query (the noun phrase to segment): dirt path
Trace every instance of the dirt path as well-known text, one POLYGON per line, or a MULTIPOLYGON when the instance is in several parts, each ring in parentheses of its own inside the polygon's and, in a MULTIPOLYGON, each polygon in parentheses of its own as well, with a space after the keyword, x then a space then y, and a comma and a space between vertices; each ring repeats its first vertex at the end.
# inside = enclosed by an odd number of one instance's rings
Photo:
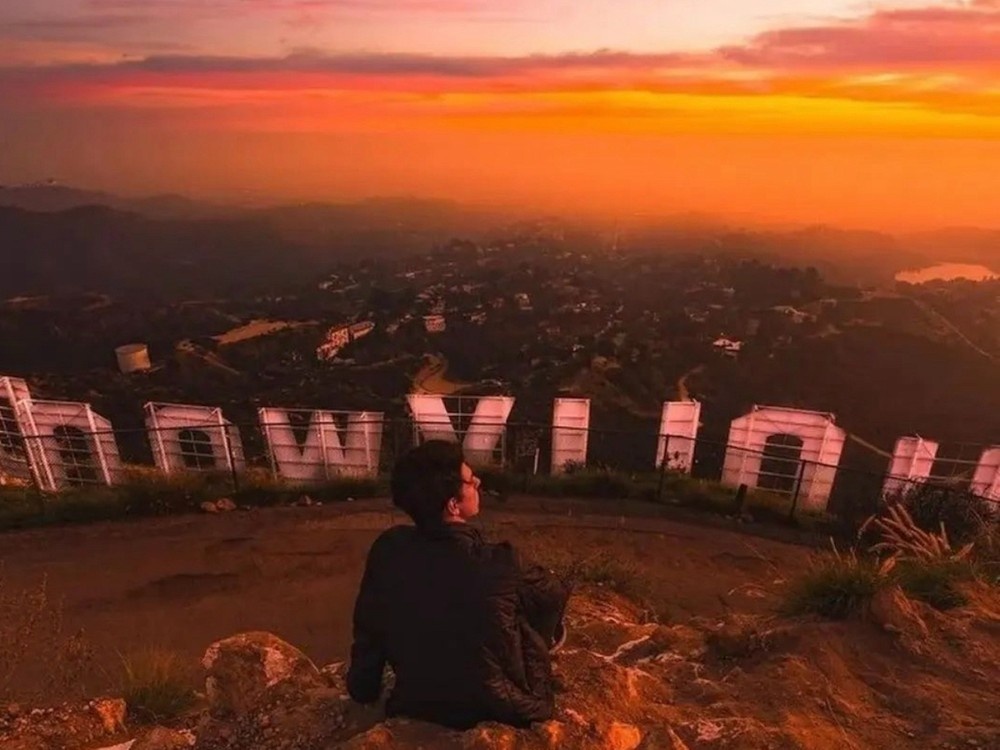
POLYGON ((969 338, 960 328, 944 315, 929 304, 917 298, 906 296, 919 310, 929 318, 940 323, 953 334, 961 342, 970 348, 978 354, 996 363, 1000 363, 1000 356, 985 350, 969 338))
POLYGON ((443 357, 436 355, 427 355, 427 362, 413 378, 413 387, 411 392, 417 394, 451 395, 467 387, 468 384, 455 382, 447 380, 445 376, 448 368, 448 361, 443 357))
MULTIPOLYGON (((383 500, 312 508, 285 508, 0 534, 0 570, 8 587, 28 589, 47 577, 49 593, 63 601, 67 628, 83 628, 104 665, 114 663, 117 653, 152 646, 175 650, 194 660, 211 641, 242 631, 260 629, 275 632, 323 663, 343 658, 349 649, 352 607, 368 547, 381 531, 402 519, 383 500)), ((724 530, 691 526, 662 519, 516 512, 486 509, 480 522, 489 535, 509 538, 529 552, 547 551, 606 556, 633 572, 656 597, 658 612, 679 623, 694 617, 716 617, 728 609, 762 612, 774 604, 759 592, 784 571, 800 568, 809 555, 804 548, 750 537, 724 530)))
POLYGON ((691 377, 699 374, 705 370, 705 364, 700 364, 689 371, 679 378, 677 383, 678 401, 687 401, 691 400, 688 382, 691 377))

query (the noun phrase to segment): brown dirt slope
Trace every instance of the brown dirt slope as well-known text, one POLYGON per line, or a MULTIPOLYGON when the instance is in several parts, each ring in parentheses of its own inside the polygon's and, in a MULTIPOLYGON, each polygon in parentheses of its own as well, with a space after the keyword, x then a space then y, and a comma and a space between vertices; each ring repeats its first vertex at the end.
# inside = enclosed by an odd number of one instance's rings
MULTIPOLYGON (((890 590, 863 616, 842 622, 782 618, 774 614, 784 586, 807 563, 808 553, 800 548, 659 520, 492 513, 485 521, 489 534, 511 538, 535 558, 571 569, 582 584, 569 610, 569 640, 555 663, 561 686, 554 721, 523 731, 489 725, 459 734, 409 721, 380 722, 378 713, 345 701, 341 663, 319 670, 306 663, 279 672, 297 677, 261 687, 234 685, 221 692, 251 695, 235 715, 220 715, 208 701, 176 725, 194 732, 196 750, 294 750, 409 748, 534 750, 544 748, 641 750, 699 748, 726 750, 952 748, 1000 748, 1000 592, 977 583, 966 588, 970 604, 942 614, 890 590)), ((99 596, 111 613, 98 620, 114 627, 117 618, 157 613, 185 643, 202 638, 189 656, 194 664, 214 639, 249 630, 276 630, 320 664, 344 659, 347 643, 331 645, 329 632, 316 636, 317 611, 302 602, 335 589, 344 607, 325 616, 346 621, 367 543, 388 520, 372 512, 351 515, 304 510, 168 521, 151 527, 111 527, 18 537, 7 547, 9 572, 50 570, 59 583, 79 586, 66 617, 96 613, 89 603, 99 596), (237 613, 255 609, 263 616, 234 619, 233 602, 243 602, 237 613), (116 560, 121 567, 108 572, 94 562, 116 560), (203 583, 208 575, 228 577, 212 587, 203 583), (282 624, 281 628, 259 627, 262 620, 282 624), (314 640, 287 635, 297 629, 314 640)), ((57 717, 40 727, 35 718, 68 715, 65 711, 34 715, 23 705, 13 717, 0 714, 0 747, 22 750, 93 750, 103 745, 89 734, 77 741, 60 734, 57 717)), ((247 681, 262 670, 251 667, 230 671, 247 681)), ((133 736, 145 733, 127 720, 133 736)))

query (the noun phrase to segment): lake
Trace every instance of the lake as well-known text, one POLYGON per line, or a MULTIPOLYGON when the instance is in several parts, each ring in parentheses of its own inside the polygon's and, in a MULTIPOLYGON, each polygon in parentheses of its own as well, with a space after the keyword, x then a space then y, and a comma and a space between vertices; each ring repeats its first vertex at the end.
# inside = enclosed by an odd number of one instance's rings
POLYGON ((919 284, 937 280, 949 281, 959 279, 966 279, 974 281, 983 281, 1000 276, 997 272, 993 271, 986 266, 970 264, 950 263, 941 263, 936 265, 917 270, 900 271, 895 277, 897 281, 915 284, 919 284))

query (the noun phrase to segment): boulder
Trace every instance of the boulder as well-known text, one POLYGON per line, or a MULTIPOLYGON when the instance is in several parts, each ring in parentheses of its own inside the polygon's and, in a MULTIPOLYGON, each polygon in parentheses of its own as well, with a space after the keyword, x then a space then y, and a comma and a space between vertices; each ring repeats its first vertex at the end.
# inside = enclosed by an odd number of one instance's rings
POLYGON ((267 693, 280 687, 283 693, 300 693, 324 687, 325 681, 313 662, 299 650, 272 634, 264 632, 250 632, 237 635, 215 643, 208 648, 202 660, 206 673, 206 696, 212 716, 245 715, 259 707, 267 693))

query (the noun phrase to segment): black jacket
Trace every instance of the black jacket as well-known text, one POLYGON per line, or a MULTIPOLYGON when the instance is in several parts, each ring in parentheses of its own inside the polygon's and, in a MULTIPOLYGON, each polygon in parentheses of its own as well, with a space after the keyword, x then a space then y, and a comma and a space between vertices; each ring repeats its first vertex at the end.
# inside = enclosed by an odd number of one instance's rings
POLYGON ((525 568, 509 544, 487 544, 478 532, 464 523, 424 529, 401 525, 384 532, 371 547, 354 614, 354 639, 346 685, 353 700, 371 704, 381 696, 383 671, 388 663, 395 675, 395 685, 386 705, 387 715, 404 715, 465 729, 481 721, 493 720, 519 726, 550 718, 553 711, 552 673, 548 650, 570 593, 563 583, 538 567, 525 568))

